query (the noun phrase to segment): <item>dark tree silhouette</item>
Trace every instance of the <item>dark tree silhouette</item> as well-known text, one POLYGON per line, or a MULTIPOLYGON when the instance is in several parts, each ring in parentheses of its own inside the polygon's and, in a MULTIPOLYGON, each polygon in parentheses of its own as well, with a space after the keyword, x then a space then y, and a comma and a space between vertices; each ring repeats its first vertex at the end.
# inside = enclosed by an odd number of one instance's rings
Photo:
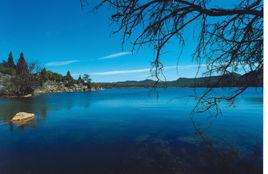
POLYGON ((79 77, 77 81, 79 82, 77 83, 83 83, 83 81, 81 75, 79 75, 79 77))
POLYGON ((46 68, 43 68, 40 73, 40 77, 42 81, 47 81, 48 79, 47 72, 46 68))
POLYGON ((91 81, 91 79, 89 75, 88 74, 84 74, 82 79, 84 79, 82 80, 86 83, 90 83, 91 81))
POLYGON ((13 57, 12 52, 10 52, 8 57, 7 66, 10 68, 16 68, 16 65, 15 65, 13 57))
POLYGON ((21 53, 19 59, 17 63, 17 68, 16 70, 18 75, 28 75, 29 73, 28 65, 24 57, 24 55, 25 54, 21 53))
POLYGON ((23 53, 21 53, 19 59, 17 63, 16 70, 16 75, 12 76, 11 80, 10 81, 8 95, 15 96, 22 96, 33 93, 35 88, 41 85, 40 84, 38 77, 32 72, 36 72, 37 70, 37 64, 33 63, 28 65, 24 57, 23 53))
MULTIPOLYGON (((198 110, 204 111, 208 109, 215 108, 220 100, 226 100, 231 102, 249 86, 250 80, 259 79, 262 74, 263 68, 263 2, 260 0, 243 0, 237 1, 237 5, 232 8, 219 7, 215 8, 205 0, 151 0, 147 1, 139 0, 104 0, 95 8, 97 9, 104 5, 109 5, 115 10, 112 16, 112 20, 119 25, 118 29, 113 33, 122 32, 123 34, 122 44, 124 44, 126 40, 134 38, 133 45, 133 49, 137 49, 145 45, 152 47, 155 51, 155 55, 152 62, 152 75, 159 81, 163 75, 162 71, 164 66, 161 62, 161 56, 166 46, 172 41, 176 41, 183 47, 185 40, 185 29, 188 27, 195 27, 195 32, 200 34, 196 39, 197 44, 196 49, 193 53, 193 58, 198 64, 207 63, 207 70, 204 76, 211 76, 214 74, 225 76, 233 73, 239 73, 243 74, 243 82, 240 88, 233 91, 231 95, 217 97, 208 95, 214 88, 210 88, 203 96, 199 97, 199 104, 204 104, 206 108, 199 108, 198 110)), ((87 0, 81 0, 82 8, 88 5, 87 0)), ((222 79, 217 82, 214 87, 220 86, 222 79)))
POLYGON ((71 75, 70 71, 68 69, 66 76, 65 75, 65 80, 68 82, 73 82, 74 79, 73 78, 71 75))

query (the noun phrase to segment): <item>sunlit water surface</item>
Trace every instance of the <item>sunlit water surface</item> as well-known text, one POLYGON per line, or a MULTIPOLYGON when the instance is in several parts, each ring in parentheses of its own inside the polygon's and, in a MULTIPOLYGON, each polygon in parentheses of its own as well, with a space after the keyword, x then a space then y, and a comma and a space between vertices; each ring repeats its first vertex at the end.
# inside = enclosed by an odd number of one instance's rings
MULTIPOLYGON (((262 161, 262 123, 263 117, 262 88, 251 88, 241 95, 231 106, 225 103, 221 104, 221 114, 216 116, 214 111, 197 114, 191 114, 196 102, 194 97, 202 94, 205 89, 176 88, 154 90, 148 89, 111 89, 99 91, 79 93, 63 93, 42 95, 29 99, 0 99, 0 174, 6 174, 65 173, 78 174, 82 173, 99 174, 134 174, 210 173, 261 173, 262 161), (19 111, 32 112, 36 114, 35 119, 24 126, 17 126, 9 121, 13 115, 19 111)), ((217 89, 216 94, 227 94, 227 89, 217 89)))

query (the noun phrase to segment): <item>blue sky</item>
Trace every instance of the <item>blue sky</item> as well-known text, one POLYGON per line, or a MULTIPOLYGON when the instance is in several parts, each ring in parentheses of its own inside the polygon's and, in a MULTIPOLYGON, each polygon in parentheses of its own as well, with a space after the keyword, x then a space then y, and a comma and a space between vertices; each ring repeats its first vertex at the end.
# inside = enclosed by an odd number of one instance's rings
MULTIPOLYGON (((25 57, 28 62, 36 62, 41 66, 59 73, 65 74, 67 70, 70 70, 72 75, 76 77, 80 74, 90 74, 94 81, 106 81, 142 80, 148 78, 150 66, 154 53, 151 48, 145 47, 133 53, 130 52, 131 48, 129 44, 122 47, 120 34, 112 35, 116 27, 110 20, 111 11, 107 8, 102 8, 96 14, 80 8, 80 0, 0 0, 0 19, 2 27, 0 27, 0 60, 6 59, 11 50, 16 61, 20 52, 24 52, 25 57)), ((167 48, 166 52, 162 57, 162 61, 165 66, 164 72, 168 80, 173 80, 182 77, 194 77, 196 74, 197 67, 192 60, 192 54, 195 47, 195 43, 191 37, 196 33, 190 28, 186 33, 188 39, 179 60, 178 57, 179 46, 174 42, 167 48)), ((89 1, 92 7, 95 2, 89 1)))

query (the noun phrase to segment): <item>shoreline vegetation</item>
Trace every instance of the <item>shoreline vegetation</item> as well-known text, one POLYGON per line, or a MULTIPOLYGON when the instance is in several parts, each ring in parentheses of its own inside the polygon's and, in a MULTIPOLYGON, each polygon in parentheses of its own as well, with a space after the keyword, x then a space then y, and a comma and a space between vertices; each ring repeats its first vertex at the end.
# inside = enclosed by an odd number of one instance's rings
POLYGON ((34 95, 45 93, 70 92, 89 91, 102 89, 95 83, 92 83, 89 74, 80 75, 78 79, 74 79, 71 74, 68 70, 65 76, 45 69, 45 68, 41 69, 37 64, 33 63, 29 64, 27 63, 23 53, 21 53, 19 58, 17 64, 14 63, 12 52, 10 52, 7 61, 4 60, 0 65, 0 96, 9 97, 13 98, 16 97, 31 97, 34 95))
POLYGON ((263 87, 263 72, 253 73, 249 73, 241 75, 236 73, 232 73, 222 76, 215 76, 192 78, 182 78, 172 81, 161 81, 157 82, 153 80, 148 79, 140 81, 122 81, 124 82, 97 83, 91 82, 91 78, 88 74, 80 75, 78 79, 74 79, 68 70, 65 76, 58 73, 47 70, 45 68, 41 69, 35 63, 29 64, 25 60, 23 52, 20 54, 17 64, 15 64, 11 51, 6 62, 5 59, 0 65, 0 96, 9 97, 31 97, 35 95, 46 93, 71 92, 76 92, 93 91, 108 88, 153 88, 151 87, 159 88, 170 87, 174 88, 185 87, 193 87, 191 88, 200 87, 212 88, 219 87, 263 87))

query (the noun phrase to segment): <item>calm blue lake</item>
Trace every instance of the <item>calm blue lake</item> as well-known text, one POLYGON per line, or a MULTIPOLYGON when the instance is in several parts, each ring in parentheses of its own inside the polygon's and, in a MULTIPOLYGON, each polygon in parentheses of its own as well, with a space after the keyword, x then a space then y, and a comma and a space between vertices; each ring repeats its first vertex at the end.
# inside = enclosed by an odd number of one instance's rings
MULTIPOLYGON (((191 113, 197 101, 193 96, 200 96, 206 89, 178 88, 167 88, 154 91, 150 89, 110 89, 99 91, 79 93, 62 93, 41 95, 30 99, 0 99, 0 174, 7 174, 53 174, 57 173, 66 174, 154 174, 190 173, 198 174, 221 173, 229 174, 234 173, 262 173, 262 149, 263 107, 262 99, 263 93, 262 88, 250 88, 245 92, 231 105, 225 102, 221 103, 221 114, 215 116, 214 111, 202 113, 191 113), (15 113, 22 111, 36 113, 35 119, 24 125, 18 126, 9 121, 15 113)), ((214 93, 223 95, 228 93, 229 89, 216 89, 214 93)))

